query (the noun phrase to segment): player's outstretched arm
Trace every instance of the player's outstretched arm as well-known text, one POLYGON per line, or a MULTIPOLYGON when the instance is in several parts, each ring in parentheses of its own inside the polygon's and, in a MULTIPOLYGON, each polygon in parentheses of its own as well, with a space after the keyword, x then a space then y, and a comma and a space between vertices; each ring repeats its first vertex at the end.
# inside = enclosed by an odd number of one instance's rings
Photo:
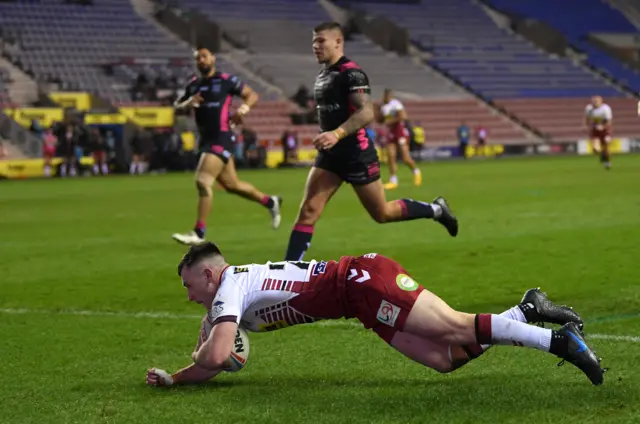
POLYGON ((209 380, 219 374, 222 370, 209 370, 201 367, 196 364, 193 364, 172 374, 170 374, 161 369, 155 368, 148 370, 146 380, 147 385, 163 387, 161 386, 185 385, 202 383, 209 380))
POLYGON ((236 320, 235 322, 236 317, 220 317, 224 321, 220 321, 214 325, 208 338, 193 355, 193 359, 196 364, 205 369, 214 371, 219 370, 225 367, 227 361, 231 354, 238 327, 236 320), (228 321, 223 319, 229 318, 228 321))

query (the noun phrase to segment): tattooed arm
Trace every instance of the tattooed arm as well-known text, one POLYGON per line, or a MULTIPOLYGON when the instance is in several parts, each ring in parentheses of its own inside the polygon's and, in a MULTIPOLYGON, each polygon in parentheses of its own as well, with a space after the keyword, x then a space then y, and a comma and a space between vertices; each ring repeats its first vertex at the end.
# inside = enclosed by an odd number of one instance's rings
POLYGON ((348 135, 354 133, 370 124, 375 118, 374 108, 370 93, 370 84, 367 76, 361 69, 350 69, 347 74, 348 81, 347 85, 349 92, 349 101, 355 110, 346 122, 338 127, 335 131, 339 139, 343 138, 348 135))
POLYGON ((348 78, 347 88, 349 99, 349 105, 353 110, 349 118, 336 129, 324 132, 315 137, 312 142, 317 149, 330 149, 342 139, 349 135, 354 133, 370 124, 374 120, 375 116, 373 103, 370 94, 370 88, 368 79, 365 73, 359 69, 349 69, 345 76, 348 78))
POLYGON ((352 93, 349 97, 351 103, 356 109, 349 119, 342 124, 336 131, 340 134, 345 134, 340 137, 341 138, 347 135, 354 133, 370 124, 374 119, 374 109, 372 100, 370 94, 360 93, 352 93))

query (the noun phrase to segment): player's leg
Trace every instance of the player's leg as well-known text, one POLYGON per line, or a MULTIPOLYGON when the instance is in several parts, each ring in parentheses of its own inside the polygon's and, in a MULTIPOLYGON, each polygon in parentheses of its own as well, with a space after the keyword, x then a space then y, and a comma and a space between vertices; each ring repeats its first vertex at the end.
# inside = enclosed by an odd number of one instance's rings
POLYGON ((102 174, 104 175, 108 175, 109 171, 107 154, 105 150, 101 150, 100 153, 100 169, 102 174))
MULTIPOLYGON (((394 334, 390 344, 399 351, 411 359, 440 372, 449 372, 459 368, 481 355, 493 345, 487 344, 481 345, 477 343, 465 346, 441 344, 434 341, 398 331, 394 334)), ((570 308, 563 305, 556 305, 547 298, 546 294, 537 289, 529 289, 524 295, 520 303, 500 314, 500 316, 523 323, 550 323, 562 325, 572 322, 581 327, 583 323, 581 317, 570 308)))
POLYGON ((601 153, 600 157, 605 169, 609 170, 611 168, 610 147, 610 140, 611 142, 610 136, 606 135, 600 136, 601 153))
POLYGON ((92 153, 92 155, 94 163, 92 169, 92 171, 94 175, 98 175, 100 172, 100 163, 99 152, 95 150, 92 153))
POLYGON ((389 190, 395 189, 398 185, 397 168, 397 144, 391 139, 387 144, 386 148, 388 165, 390 174, 388 182, 383 185, 384 189, 389 190))
POLYGON ((280 209, 282 199, 276 196, 271 196, 264 193, 255 188, 252 184, 245 181, 239 180, 236 171, 233 157, 230 157, 227 163, 219 175, 217 180, 224 188, 227 191, 258 203, 264 206, 270 211, 272 218, 272 224, 273 228, 278 228, 281 220, 280 209))
MULTIPOLYGON (((310 170, 305 187, 304 194, 299 210, 290 238, 285 258, 285 260, 301 260, 308 249, 311 241, 314 229, 314 225, 320 217, 326 205, 338 189, 342 183, 342 179, 336 174, 326 169, 315 166, 310 170)), ((321 164, 321 161, 317 161, 316 165, 321 164)))
POLYGON ((138 166, 140 160, 139 155, 138 155, 135 153, 133 153, 129 170, 130 174, 133 175, 137 172, 138 166))
POLYGON ((456 236, 458 231, 458 222, 449 208, 445 199, 441 197, 436 198, 432 203, 423 202, 407 198, 398 200, 388 201, 387 202, 382 184, 379 179, 365 184, 352 184, 362 204, 374 220, 379 223, 385 223, 418 219, 423 218, 432 219, 441 224, 446 228, 451 236, 456 236))
POLYGON ((528 347, 551 353, 570 362, 582 370, 594 384, 602 384, 604 370, 600 369, 600 361, 586 343, 578 325, 572 322, 565 325, 559 330, 541 328, 502 316, 491 314, 469 314, 455 311, 441 299, 427 290, 422 290, 404 323, 403 331, 407 333, 443 344, 462 346, 472 346, 498 344, 528 347))
POLYGON ((414 186, 420 186, 422 182, 422 178, 420 170, 411 156, 409 146, 408 137, 405 137, 402 143, 399 144, 399 146, 403 162, 411 169, 414 177, 414 186))
POLYGON ((450 372, 454 370, 454 365, 455 357, 459 355, 462 359, 463 355, 458 351, 463 349, 457 346, 452 350, 449 345, 443 344, 407 333, 398 331, 393 336, 389 344, 405 356, 416 362, 442 373, 450 372))
POLYGON ((192 232, 184 234, 177 233, 172 236, 175 240, 181 243, 191 245, 203 242, 206 229, 206 221, 212 206, 213 191, 212 186, 224 167, 224 163, 222 159, 214 154, 204 152, 201 153, 195 174, 195 182, 198 193, 197 214, 197 219, 192 232))

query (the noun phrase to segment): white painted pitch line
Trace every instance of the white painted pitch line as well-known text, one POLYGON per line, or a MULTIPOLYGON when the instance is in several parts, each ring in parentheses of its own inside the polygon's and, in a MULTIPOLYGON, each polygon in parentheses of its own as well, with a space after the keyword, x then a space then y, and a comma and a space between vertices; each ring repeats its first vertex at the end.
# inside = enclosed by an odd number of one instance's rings
MULTIPOLYGON (((147 311, 135 312, 113 311, 83 310, 54 310, 40 309, 18 308, 0 308, 0 313, 11 314, 31 314, 79 316, 102 317, 161 319, 186 320, 199 320, 203 318, 204 313, 200 315, 190 314, 180 314, 168 312, 153 312, 147 311)), ((640 336, 601 334, 589 334, 586 338, 632 343, 640 343, 640 336)), ((338 321, 325 320, 310 325, 325 327, 364 328, 358 322, 342 320, 338 321)))
POLYGON ((596 339, 601 339, 605 340, 625 342, 634 343, 640 343, 640 336, 617 335, 603 334, 591 334, 586 336, 587 338, 596 339))

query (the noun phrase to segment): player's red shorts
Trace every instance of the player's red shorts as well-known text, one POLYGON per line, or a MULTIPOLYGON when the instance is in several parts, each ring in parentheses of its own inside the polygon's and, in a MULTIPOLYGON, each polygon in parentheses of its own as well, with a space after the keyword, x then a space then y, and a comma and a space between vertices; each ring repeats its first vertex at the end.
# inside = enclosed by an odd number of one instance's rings
POLYGON ((45 145, 43 148, 43 157, 46 159, 50 159, 54 158, 56 153, 56 149, 55 146, 51 146, 45 145))
POLYGON ((590 132, 590 139, 593 140, 597 139, 598 140, 603 143, 608 143, 612 140, 611 139, 610 133, 608 129, 597 129, 596 127, 592 127, 591 131, 590 132))
POLYGON ((106 161, 106 152, 103 150, 93 151, 93 158, 95 162, 99 162, 101 163, 106 161))
POLYGON ((400 264, 386 257, 376 254, 369 254, 355 258, 349 263, 346 275, 346 293, 349 316, 358 318, 365 328, 370 328, 389 344, 397 331, 402 331, 408 316, 419 295, 424 289, 413 280, 400 264))
POLYGON ((388 143, 391 143, 399 145, 403 145, 407 144, 409 140, 410 134, 406 126, 402 123, 398 123, 388 128, 388 143))

